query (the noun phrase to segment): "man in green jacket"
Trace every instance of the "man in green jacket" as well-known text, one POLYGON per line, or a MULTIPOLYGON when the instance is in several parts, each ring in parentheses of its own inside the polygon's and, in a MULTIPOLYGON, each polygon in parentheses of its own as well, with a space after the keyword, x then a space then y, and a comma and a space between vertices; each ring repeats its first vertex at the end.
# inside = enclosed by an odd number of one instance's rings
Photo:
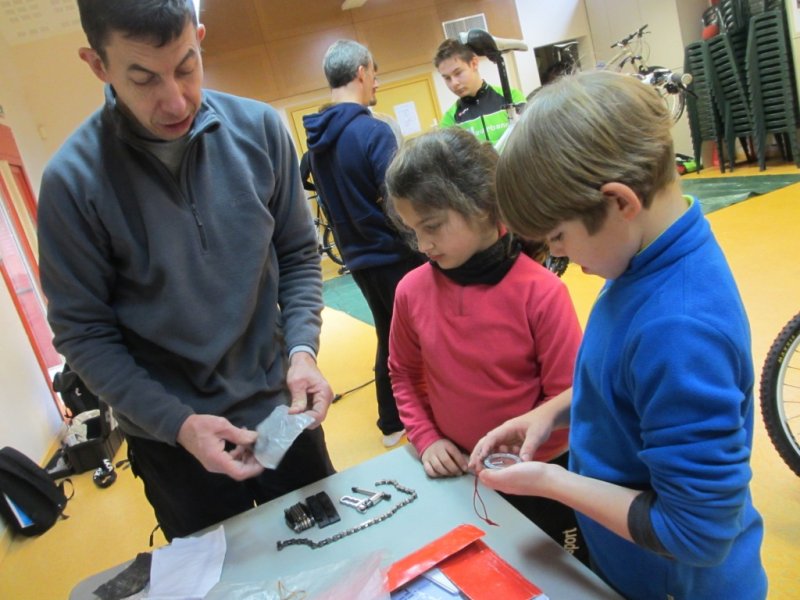
MULTIPOLYGON (((469 131, 481 139, 496 145, 509 126, 509 122, 505 107, 506 103, 500 87, 491 85, 484 81, 478 69, 479 57, 470 47, 455 39, 446 39, 439 47, 434 58, 434 65, 442 76, 448 88, 459 98, 443 116, 440 125, 446 127, 456 125, 469 131)), ((525 103, 525 97, 518 89, 511 89, 513 104, 525 103)))

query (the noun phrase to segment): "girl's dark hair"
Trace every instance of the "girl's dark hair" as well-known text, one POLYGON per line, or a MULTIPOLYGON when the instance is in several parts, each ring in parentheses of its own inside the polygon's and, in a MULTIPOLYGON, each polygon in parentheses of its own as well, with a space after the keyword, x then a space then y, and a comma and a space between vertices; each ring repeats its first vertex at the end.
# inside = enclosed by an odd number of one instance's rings
POLYGON ((105 47, 112 32, 116 31, 128 38, 152 40, 159 48, 180 36, 189 21, 197 27, 198 21, 192 0, 77 0, 82 27, 90 45, 99 55, 104 62, 106 61, 105 47))
POLYGON ((495 172, 498 156, 491 144, 479 141, 473 134, 457 127, 432 130, 408 142, 401 148, 387 170, 385 181, 387 194, 387 212, 394 221, 401 225, 394 209, 394 198, 402 198, 410 202, 416 212, 421 215, 442 210, 451 209, 459 213, 468 220, 485 215, 493 224, 500 220, 495 191, 495 172))

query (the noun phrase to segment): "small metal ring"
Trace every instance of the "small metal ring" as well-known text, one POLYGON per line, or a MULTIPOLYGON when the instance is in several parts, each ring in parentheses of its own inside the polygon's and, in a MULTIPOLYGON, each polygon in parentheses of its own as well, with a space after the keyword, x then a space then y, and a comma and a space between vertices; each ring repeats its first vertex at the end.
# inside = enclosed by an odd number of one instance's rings
POLYGON ((494 453, 489 455, 484 459, 483 463, 486 468, 495 470, 504 468, 522 462, 521 458, 515 454, 507 453, 494 453))

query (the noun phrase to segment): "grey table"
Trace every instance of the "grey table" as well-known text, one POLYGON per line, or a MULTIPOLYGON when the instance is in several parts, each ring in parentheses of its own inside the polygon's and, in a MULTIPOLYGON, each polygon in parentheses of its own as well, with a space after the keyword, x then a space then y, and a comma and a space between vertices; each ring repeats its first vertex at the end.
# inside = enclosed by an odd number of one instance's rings
MULTIPOLYGON (((480 519, 473 508, 474 478, 470 475, 457 478, 428 479, 410 446, 406 445, 224 521, 227 549, 221 577, 222 582, 268 581, 338 562, 344 557, 363 555, 372 550, 385 549, 389 561, 400 559, 463 523, 472 523, 487 533, 482 540, 553 600, 568 599, 621 598, 593 573, 561 548, 499 495, 483 486, 479 488, 489 516, 498 526, 490 526, 480 519), (299 545, 277 550, 277 541, 296 537, 305 537, 318 541, 385 512, 405 497, 388 485, 380 488, 392 494, 391 499, 380 503, 363 514, 352 508, 338 504, 338 498, 351 492, 353 485, 376 490, 375 481, 389 478, 417 491, 418 498, 384 521, 319 549, 299 545), (341 516, 341 521, 321 529, 316 526, 299 534, 294 533, 284 522, 284 509, 323 489, 333 499, 341 516)), ((77 584, 70 594, 70 600, 90 600, 96 598, 92 591, 124 568, 123 564, 87 578, 77 584)))

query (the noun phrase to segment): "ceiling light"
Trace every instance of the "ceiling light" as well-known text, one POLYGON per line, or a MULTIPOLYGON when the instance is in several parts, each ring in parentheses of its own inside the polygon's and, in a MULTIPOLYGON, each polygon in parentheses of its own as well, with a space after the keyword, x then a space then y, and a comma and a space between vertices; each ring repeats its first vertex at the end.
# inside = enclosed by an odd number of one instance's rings
POLYGON ((349 10, 362 7, 366 2, 366 0, 344 0, 340 10, 349 10))

